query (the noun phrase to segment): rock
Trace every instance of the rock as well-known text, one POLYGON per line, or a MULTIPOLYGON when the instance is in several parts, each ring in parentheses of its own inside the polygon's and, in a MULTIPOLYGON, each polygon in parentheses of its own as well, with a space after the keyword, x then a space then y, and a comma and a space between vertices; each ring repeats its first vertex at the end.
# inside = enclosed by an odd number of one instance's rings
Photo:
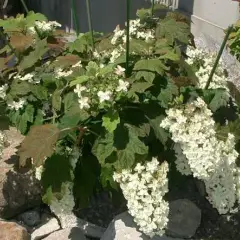
POLYGON ((77 227, 81 229, 85 235, 90 237, 97 238, 101 238, 104 233, 106 229, 98 226, 76 217, 74 214, 69 215, 65 215, 64 214, 56 216, 60 219, 61 225, 63 229, 77 227))
MULTIPOLYGON (((101 240, 149 240, 152 239, 139 231, 137 226, 133 220, 132 216, 130 215, 126 212, 123 213, 115 217, 113 221, 112 221, 102 237, 101 240)), ((156 236, 151 240, 182 240, 178 238, 172 238, 165 236, 156 236)))
POLYGON ((41 205, 41 188, 39 183, 34 177, 32 172, 22 173, 18 172, 14 170, 14 164, 8 164, 2 161, 0 163, 0 218, 7 218, 5 219, 11 218, 29 209, 41 205))
POLYGON ((188 238, 192 237, 195 233, 200 224, 201 220, 201 212, 199 208, 193 203, 190 201, 186 199, 181 199, 170 202, 169 208, 170 206, 169 220, 167 232, 167 236, 168 235, 173 237, 188 238))
POLYGON ((41 239, 46 236, 47 236, 52 233, 60 229, 60 227, 58 223, 57 219, 53 218, 51 219, 47 222, 43 224, 35 230, 32 232, 31 236, 31 240, 36 240, 41 239))
POLYGON ((63 230, 57 231, 49 235, 48 237, 44 238, 44 240, 65 240, 69 239, 74 240, 86 240, 86 238, 83 233, 81 229, 76 227, 72 227, 74 228, 61 229, 63 230))
POLYGON ((20 144, 24 137, 14 128, 11 128, 8 130, 4 131, 7 137, 7 142, 9 146, 4 149, 2 158, 0 162, 0 218, 4 218, 6 219, 14 217, 19 214, 29 209, 40 205, 41 201, 41 187, 39 181, 35 179, 33 172, 23 168, 19 171, 17 167, 18 163, 18 159, 16 155, 17 150, 17 146, 20 144))
POLYGON ((16 223, 12 222, 0 221, 0 239, 3 240, 30 240, 30 236, 25 228, 24 228, 16 223))
POLYGON ((40 214, 37 210, 30 210, 32 211, 28 211, 23 213, 18 216, 18 220, 23 222, 23 223, 29 227, 33 227, 38 225, 40 222, 41 221, 40 214))

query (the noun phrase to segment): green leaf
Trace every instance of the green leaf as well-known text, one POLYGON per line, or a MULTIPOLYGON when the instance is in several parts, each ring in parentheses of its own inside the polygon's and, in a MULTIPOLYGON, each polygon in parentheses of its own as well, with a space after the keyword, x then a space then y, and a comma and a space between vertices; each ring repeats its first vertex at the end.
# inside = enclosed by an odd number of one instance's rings
POLYGON ((155 72, 159 74, 159 75, 163 75, 166 70, 168 70, 168 69, 160 60, 156 59, 142 59, 144 60, 139 60, 135 65, 133 70, 138 71, 146 71, 155 72))
POLYGON ((63 182, 71 182, 72 180, 72 169, 71 164, 69 160, 69 157, 64 155, 54 154, 45 161, 44 165, 44 169, 41 180, 42 185, 44 190, 47 191, 51 186, 52 193, 57 192, 61 192, 63 182))
POLYGON ((24 114, 27 121, 33 123, 34 119, 34 113, 35 111, 33 105, 28 104, 26 108, 25 109, 24 114))
POLYGON ((107 188, 110 184, 110 188, 111 186, 112 188, 117 190, 118 188, 118 184, 114 181, 113 176, 114 170, 112 166, 106 166, 101 168, 101 173, 100 177, 101 183, 104 188, 107 188))
POLYGON ((158 98, 159 102, 160 100, 160 105, 165 108, 168 108, 169 102, 170 104, 173 100, 174 96, 177 96, 179 94, 178 89, 178 87, 170 80, 168 80, 168 83, 165 89, 162 89, 160 93, 157 98, 158 98))
POLYGON ((31 67, 41 59, 43 55, 47 53, 48 50, 46 38, 42 40, 38 41, 34 50, 30 52, 26 57, 25 55, 23 59, 20 63, 18 69, 19 67, 19 71, 21 71, 27 69, 31 67))
POLYGON ((75 93, 71 92, 69 93, 67 93, 64 97, 63 103, 64 101, 64 107, 65 113, 76 103, 77 99, 77 97, 75 93))
POLYGON ((33 158, 32 159, 32 161, 33 165, 37 167, 43 164, 43 163, 47 157, 51 157, 55 150, 55 145, 58 139, 60 131, 59 130, 55 125, 49 124, 45 124, 47 125, 36 126, 32 126, 28 134, 23 141, 19 150, 20 161, 19 159, 19 161, 21 166, 27 165, 26 164, 27 159, 33 158))
POLYGON ((162 115, 160 116, 159 116, 154 119, 149 119, 150 126, 151 126, 154 131, 156 137, 164 146, 167 141, 169 137, 169 135, 167 131, 165 131, 161 126, 160 128, 160 124, 165 117, 166 116, 162 115))
POLYGON ((104 114, 102 118, 103 122, 102 124, 108 132, 112 133, 117 127, 117 126, 120 122, 120 120, 118 112, 111 109, 112 110, 109 110, 105 115, 104 114))
POLYGON ((115 148, 114 147, 114 136, 112 133, 108 133, 103 137, 99 137, 95 142, 92 149, 92 153, 97 157, 101 165, 104 165, 107 158, 108 157, 112 154, 115 148))
POLYGON ((74 86, 78 84, 81 84, 88 81, 90 78, 91 77, 87 76, 83 75, 84 76, 80 76, 78 77, 74 80, 70 82, 70 87, 74 86))
POLYGON ((167 53, 163 55, 160 56, 159 59, 163 59, 166 60, 164 59, 175 61, 179 61, 180 60, 180 56, 176 53, 173 51, 167 51, 167 53))
POLYGON ((114 165, 117 170, 128 169, 130 168, 135 164, 136 160, 136 154, 142 155, 146 155, 148 152, 148 147, 140 140, 136 134, 136 132, 129 129, 129 141, 126 146, 126 148, 121 150, 117 150, 117 160, 114 165))
POLYGON ((46 15, 45 17, 43 14, 39 13, 35 13, 32 11, 30 11, 26 17, 27 26, 30 27, 34 25, 36 21, 47 21, 46 15))
POLYGON ((229 95, 226 91, 226 90, 221 89, 217 89, 215 92, 215 96, 214 97, 211 101, 209 105, 209 108, 214 112, 216 112, 220 107, 227 106, 227 105, 229 101, 230 96, 229 95))
POLYGON ((46 205, 50 205, 52 201, 53 197, 53 194, 51 186, 50 186, 46 189, 45 193, 42 198, 43 203, 48 204, 46 205))
POLYGON ((132 39, 130 42, 130 53, 133 53, 141 55, 149 55, 150 51, 149 52, 151 45, 151 44, 146 42, 146 41, 138 39, 132 39))
POLYGON ((147 71, 138 71, 136 74, 135 78, 138 80, 145 79, 148 83, 152 83, 155 78, 155 73, 154 73, 147 71))
POLYGON ((47 100, 48 98, 48 89, 40 85, 31 85, 30 87, 31 91, 35 96, 36 97, 40 100, 47 100))
POLYGON ((131 86, 130 90, 129 91, 129 92, 133 92, 142 93, 144 92, 154 84, 147 82, 134 82, 131 86))
POLYGON ((108 74, 113 72, 114 70, 114 68, 115 64, 108 64, 108 65, 102 68, 100 68, 98 75, 100 76, 104 76, 103 77, 108 74))
POLYGON ((17 129, 19 129, 19 131, 23 134, 25 134, 27 130, 27 121, 28 123, 27 118, 27 117, 24 113, 23 115, 21 115, 19 120, 17 124, 17 129))
POLYGON ((42 125, 43 123, 43 113, 41 109, 39 109, 38 108, 37 113, 35 117, 34 124, 32 125, 42 125))
POLYGON ((61 105, 62 101, 61 92, 58 90, 57 90, 53 93, 52 98, 52 104, 53 108, 57 111, 60 111, 61 109, 61 105))
POLYGON ((11 89, 9 93, 10 95, 14 97, 17 96, 21 96, 26 95, 31 91, 30 86, 30 84, 26 82, 21 82, 13 81, 13 83, 11 85, 11 89))
POLYGON ((142 8, 136 11, 138 12, 136 13, 137 17, 139 17, 141 21, 145 21, 149 18, 151 17, 151 10, 149 9, 142 8))
POLYGON ((162 20, 161 19, 156 30, 156 37, 159 38, 165 38, 170 42, 168 43, 173 44, 175 40, 177 40, 183 43, 187 44, 189 40, 190 33, 190 29, 189 25, 183 22, 179 22, 174 19, 170 18, 166 18, 162 20))

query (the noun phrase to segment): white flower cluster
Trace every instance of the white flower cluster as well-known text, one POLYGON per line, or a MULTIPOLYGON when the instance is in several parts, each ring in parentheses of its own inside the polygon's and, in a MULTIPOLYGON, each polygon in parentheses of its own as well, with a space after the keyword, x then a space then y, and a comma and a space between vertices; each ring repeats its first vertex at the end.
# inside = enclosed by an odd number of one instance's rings
POLYGON ((64 69, 59 68, 55 70, 55 77, 58 79, 70 76, 73 72, 72 70, 66 71, 62 70, 64 69))
POLYGON ((0 99, 5 99, 6 95, 6 91, 8 90, 8 86, 9 85, 5 84, 1 86, 0 87, 0 99))
POLYGON ((53 21, 48 21, 50 22, 42 21, 36 21, 35 24, 35 27, 32 27, 31 27, 28 29, 29 33, 34 35, 38 33, 36 32, 35 28, 36 27, 38 31, 40 31, 40 33, 48 34, 54 31, 57 27, 61 27, 61 24, 57 23, 59 22, 53 21))
POLYGON ((106 87, 104 85, 104 90, 101 86, 100 89, 96 86, 92 89, 91 90, 87 87, 80 84, 77 84, 74 90, 74 91, 78 96, 78 100, 80 109, 89 109, 91 106, 93 100, 94 102, 96 95, 98 99, 98 104, 102 104, 106 102, 111 102, 114 100, 117 93, 122 94, 120 93, 124 93, 128 92, 129 82, 123 80, 122 77, 123 77, 126 69, 118 65, 115 69, 115 71, 114 75, 116 79, 117 83, 114 81, 106 87))
POLYGON ((214 207, 218 210, 220 214, 224 214, 230 211, 233 207, 237 199, 236 184, 238 180, 235 176, 235 173, 237 168, 236 161, 238 154, 235 148, 234 136, 229 133, 225 142, 216 138, 215 123, 212 117, 212 113, 202 99, 198 98, 196 101, 187 104, 183 107, 179 108, 172 108, 166 111, 167 117, 161 122, 160 126, 165 129, 169 130, 172 135, 172 140, 175 142, 176 162, 177 169, 184 175, 191 175, 205 182, 208 199, 214 207))
MULTIPOLYGON (((204 88, 209 78, 210 73, 213 67, 214 63, 216 59, 216 54, 214 54, 205 50, 201 49, 195 49, 192 47, 188 47, 186 53, 188 57, 186 60, 187 63, 192 66, 196 68, 196 73, 195 73, 199 80, 199 88, 204 88)), ((224 88, 228 91, 227 84, 227 77, 225 76, 224 69, 223 61, 220 59, 220 61, 215 73, 210 84, 209 88, 213 89, 220 88, 224 88)))
POLYGON ((18 75, 13 78, 16 79, 23 81, 28 81, 30 83, 40 83, 40 79, 34 76, 36 75, 33 73, 28 73, 22 76, 20 76, 18 75))
POLYGON ((127 201, 127 205, 129 210, 129 213, 133 216, 134 220, 140 228, 141 231, 150 236, 159 235, 163 235, 168 222, 169 206, 168 202, 163 199, 164 195, 168 192, 168 180, 167 175, 169 168, 167 162, 165 162, 160 165, 157 159, 153 157, 152 161, 145 163, 147 164, 142 165, 138 163, 133 170, 123 170, 119 173, 114 173, 113 177, 116 182, 120 183, 120 186, 127 201))
MULTIPOLYGON (((108 51, 102 51, 101 53, 96 51, 93 54, 96 59, 104 58, 108 58, 110 59, 110 63, 114 63, 116 59, 120 57, 123 53, 124 55, 125 49, 124 45, 126 42, 126 29, 122 30, 118 25, 114 30, 114 34, 111 40, 111 44, 115 46, 114 50, 108 51)), ((141 39, 147 41, 154 39, 155 35, 154 31, 151 29, 146 30, 144 25, 140 23, 140 19, 136 19, 138 20, 130 20, 130 26, 129 30, 130 34, 130 39, 134 38, 141 39)))
POLYGON ((75 205, 75 203, 73 193, 73 183, 71 182, 66 182, 62 184, 62 188, 61 191, 62 195, 61 199, 57 199, 56 197, 51 201, 50 208, 53 213, 58 216, 58 215, 65 214, 71 214, 72 211, 75 205))
POLYGON ((12 101, 14 100, 10 101, 7 101, 7 105, 9 109, 17 111, 23 108, 26 103, 26 99, 25 98, 21 98, 17 101, 12 101))
POLYGON ((40 181, 42 177, 42 175, 44 171, 44 166, 42 165, 38 167, 35 169, 35 178, 40 181))
MULTIPOLYGON (((58 216, 65 215, 71 215, 72 213, 72 211, 75 205, 74 197, 73 192, 73 182, 66 182, 62 184, 61 195, 62 195, 61 199, 56 198, 52 199, 50 206, 51 211, 58 216)), ((71 151, 71 155, 69 160, 71 164, 73 172, 76 167, 76 165, 80 155, 80 150, 77 148, 73 148, 71 151)), ((73 177, 71 178, 74 178, 74 174, 72 174, 73 177)))
MULTIPOLYGON (((144 39, 142 40, 148 41, 155 38, 152 30, 145 31, 143 30, 144 26, 140 23, 140 19, 135 19, 137 20, 130 20, 130 25, 129 30, 130 38, 134 37, 138 39, 144 39)), ((111 38, 111 43, 114 45, 118 43, 118 41, 125 43, 126 43, 126 32, 125 30, 121 30, 119 26, 117 26, 114 31, 114 35, 112 39, 111 38)))

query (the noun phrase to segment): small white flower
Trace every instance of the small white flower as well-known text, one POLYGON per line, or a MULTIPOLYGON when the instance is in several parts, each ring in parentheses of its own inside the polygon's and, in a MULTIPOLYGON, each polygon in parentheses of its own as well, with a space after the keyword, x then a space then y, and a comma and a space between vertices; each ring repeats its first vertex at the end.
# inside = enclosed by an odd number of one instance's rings
POLYGON ((119 76, 123 76, 125 74, 125 70, 127 70, 119 65, 117 65, 117 67, 115 69, 115 73, 119 76))
POLYGON ((79 103, 80 109, 85 109, 83 108, 87 109, 91 107, 90 106, 88 102, 89 102, 89 98, 87 97, 81 97, 81 99, 80 97, 78 101, 79 103))
POLYGON ((6 84, 0 87, 0 98, 3 99, 6 97, 6 92, 8 89, 8 85, 6 84))
POLYGON ((44 168, 42 165, 38 167, 35 169, 35 175, 36 179, 38 179, 40 181, 42 177, 42 174, 44 170, 44 168))
POLYGON ((10 109, 18 111, 19 109, 24 108, 22 107, 26 104, 26 100, 24 98, 20 98, 22 99, 19 99, 19 101, 8 101, 7 104, 9 109, 10 107, 10 109))
POLYGON ((100 103, 104 102, 105 101, 109 101, 111 97, 112 93, 111 91, 104 91, 106 92, 102 91, 99 91, 97 94, 97 95, 99 98, 100 103))
POLYGON ((67 77, 71 75, 73 72, 72 70, 66 71, 65 71, 62 69, 57 69, 55 72, 57 80, 58 79, 59 79, 63 77, 67 77))
POLYGON ((73 65, 72 68, 82 67, 81 60, 80 61, 73 65))
POLYGON ((127 92, 129 84, 129 82, 125 81, 124 82, 121 78, 119 81, 119 84, 116 90, 118 92, 122 91, 127 92))
POLYGON ((76 92, 79 98, 80 97, 82 96, 82 93, 84 90, 85 92, 87 88, 84 86, 79 85, 81 84, 77 84, 74 90, 75 94, 76 92))

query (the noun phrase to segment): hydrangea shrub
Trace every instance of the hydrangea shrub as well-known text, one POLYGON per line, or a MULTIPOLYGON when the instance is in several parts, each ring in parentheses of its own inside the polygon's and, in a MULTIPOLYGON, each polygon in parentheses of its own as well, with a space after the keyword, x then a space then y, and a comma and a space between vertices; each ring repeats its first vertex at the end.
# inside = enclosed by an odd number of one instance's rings
POLYGON ((209 89, 204 88, 216 56, 193 48, 190 30, 185 18, 173 12, 159 18, 152 16, 151 9, 142 9, 137 12, 137 19, 130 21, 130 50, 128 69, 126 69, 126 30, 118 27, 109 35, 94 33, 94 48, 91 33, 79 34, 74 42, 66 42, 67 35, 56 29, 60 25, 55 22, 48 22, 45 16, 31 12, 26 17, 22 15, 0 21, 0 26, 4 29, 5 45, 1 50, 3 56, 0 60, 0 97, 5 104, 6 114, 14 125, 25 137, 18 152, 20 165, 24 167, 29 161, 35 170, 36 178, 41 181, 44 191, 43 201, 48 204, 55 215, 70 214, 74 207, 84 207, 94 193, 106 189, 111 193, 121 190, 126 200, 129 212, 144 233, 150 236, 163 234, 168 222, 169 207, 166 194, 171 188, 169 181, 172 162, 176 165, 178 171, 184 175, 192 175, 205 183, 209 201, 221 214, 232 210, 239 197, 238 168, 237 164, 239 136, 239 111, 236 96, 228 88, 227 77, 221 63, 216 71, 209 89))

